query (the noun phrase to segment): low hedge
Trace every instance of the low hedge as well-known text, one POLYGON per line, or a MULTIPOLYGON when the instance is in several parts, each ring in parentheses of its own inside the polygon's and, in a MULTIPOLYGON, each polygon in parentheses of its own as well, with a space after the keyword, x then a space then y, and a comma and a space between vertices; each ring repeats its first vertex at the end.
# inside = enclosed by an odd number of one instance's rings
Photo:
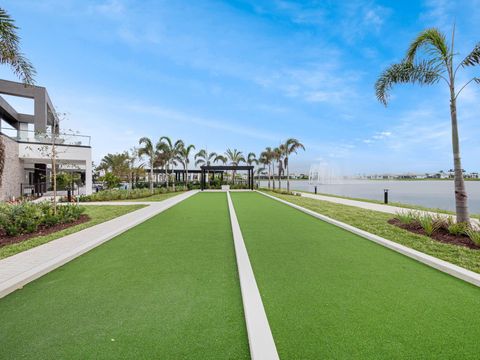
POLYGON ((8 236, 15 236, 23 234, 30 233, 37 231, 40 226, 49 227, 59 224, 72 222, 80 218, 85 209, 76 205, 65 205, 57 206, 56 214, 52 202, 45 201, 40 203, 24 202, 13 204, 0 204, 0 231, 8 236))
MULTIPOLYGON (((173 192, 173 188, 169 187, 169 188, 162 187, 160 188, 154 188, 153 194, 151 193, 150 189, 143 188, 139 189, 121 189, 103 190, 93 194, 89 195, 81 195, 78 200, 81 202, 108 201, 117 200, 123 200, 143 198, 158 194, 161 194, 173 192)), ((181 192, 186 190, 186 186, 176 186, 175 192, 181 192)))

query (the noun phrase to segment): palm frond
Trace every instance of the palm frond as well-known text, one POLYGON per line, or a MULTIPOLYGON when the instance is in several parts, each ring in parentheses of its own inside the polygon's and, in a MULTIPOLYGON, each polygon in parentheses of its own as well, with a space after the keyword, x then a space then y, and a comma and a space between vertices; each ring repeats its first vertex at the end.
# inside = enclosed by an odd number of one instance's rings
POLYGON ((441 74, 439 67, 428 61, 424 61, 416 64, 408 62, 404 62, 392 65, 383 72, 375 83, 376 96, 378 100, 386 106, 389 98, 389 92, 394 84, 408 83, 426 85, 437 83, 439 81, 441 74))
POLYGON ((461 63, 462 68, 463 67, 479 65, 480 63, 480 43, 478 43, 474 48, 471 53, 467 55, 461 63))
POLYGON ((34 82, 35 70, 33 66, 20 50, 20 38, 16 32, 18 29, 13 20, 10 16, 4 9, 0 8, 0 63, 10 65, 16 75, 26 84, 33 84, 34 82))
POLYGON ((425 30, 420 33, 417 37, 411 44, 407 52, 406 58, 406 62, 413 63, 418 51, 423 48, 431 55, 435 55, 439 56, 441 60, 445 60, 449 58, 450 54, 450 51, 445 35, 435 28, 431 28, 425 30))

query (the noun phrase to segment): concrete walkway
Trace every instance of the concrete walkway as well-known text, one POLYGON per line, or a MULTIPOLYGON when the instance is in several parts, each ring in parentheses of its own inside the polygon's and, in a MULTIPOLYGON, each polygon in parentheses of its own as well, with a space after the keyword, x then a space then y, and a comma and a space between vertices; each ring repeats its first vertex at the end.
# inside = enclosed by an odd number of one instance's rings
MULTIPOLYGON (((199 191, 194 190, 183 193, 160 202, 141 203, 149 206, 108 221, 47 243, 4 259, 0 261, 0 299, 19 288, 92 249, 111 239, 129 229, 162 212, 195 194, 199 191)), ((136 204, 135 202, 108 202, 101 205, 129 205, 136 204)))
MULTIPOLYGON (((443 217, 448 218, 455 218, 454 215, 440 213, 428 211, 418 210, 407 208, 381 204, 367 202, 355 200, 341 198, 332 196, 327 196, 315 194, 306 193, 302 192, 293 192, 299 194, 303 197, 344 205, 357 207, 369 210, 392 214, 403 213, 413 211, 417 213, 443 217)), ((480 224, 479 220, 472 218, 471 220, 473 224, 480 224)))

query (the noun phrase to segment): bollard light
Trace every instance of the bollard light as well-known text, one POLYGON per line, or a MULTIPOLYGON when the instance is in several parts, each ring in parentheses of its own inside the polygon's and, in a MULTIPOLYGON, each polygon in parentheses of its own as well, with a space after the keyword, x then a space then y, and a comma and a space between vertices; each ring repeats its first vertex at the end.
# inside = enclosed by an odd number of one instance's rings
POLYGON ((387 204, 388 204, 388 195, 389 189, 384 189, 384 203, 387 204))

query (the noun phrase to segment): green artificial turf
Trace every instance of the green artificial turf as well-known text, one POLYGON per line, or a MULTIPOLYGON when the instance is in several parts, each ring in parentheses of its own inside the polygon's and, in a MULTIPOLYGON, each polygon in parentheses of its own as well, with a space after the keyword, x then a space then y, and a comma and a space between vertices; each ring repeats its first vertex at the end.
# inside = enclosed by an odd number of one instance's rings
POLYGON ((241 359, 249 357, 248 344, 245 326, 226 197, 224 193, 212 194, 197 194, 32 283, 0 300, 0 359, 241 359))
POLYGON ((480 251, 461 246, 439 242, 427 236, 416 234, 393 225, 389 224, 388 220, 392 219, 395 215, 360 208, 321 200, 289 195, 284 195, 271 192, 266 193, 301 206, 334 219, 341 221, 382 237, 444 260, 460 266, 478 273, 480 273, 480 251))
POLYGON ((415 261, 358 236, 307 215, 297 210, 256 193, 232 193, 234 205, 275 341, 281 359, 403 359, 446 358, 477 359, 480 352, 480 289, 415 261))
POLYGON ((89 205, 85 207, 85 214, 89 216, 90 220, 50 234, 41 236, 36 236, 22 242, 6 245, 0 248, 0 259, 8 257, 59 238, 82 230, 89 227, 99 224, 117 217, 139 209, 144 207, 147 205, 124 205, 120 206, 100 205, 89 205))
POLYGON ((149 202, 153 202, 162 201, 181 194, 184 192, 170 192, 168 193, 162 193, 156 194, 146 197, 133 199, 119 200, 117 201, 136 202, 143 202, 141 201, 149 202))

